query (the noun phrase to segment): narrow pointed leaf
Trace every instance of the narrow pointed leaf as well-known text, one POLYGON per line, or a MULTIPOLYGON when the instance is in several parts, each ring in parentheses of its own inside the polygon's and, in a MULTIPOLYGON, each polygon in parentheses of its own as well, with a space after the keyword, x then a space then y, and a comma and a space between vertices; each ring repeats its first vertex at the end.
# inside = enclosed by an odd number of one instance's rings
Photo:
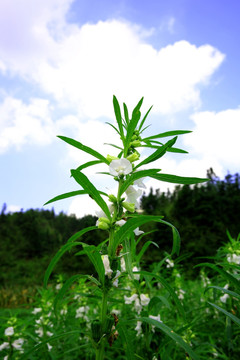
POLYGON ((169 174, 165 174, 161 173, 162 174, 157 174, 151 175, 149 176, 157 180, 167 182, 179 184, 195 184, 205 182, 210 180, 206 178, 184 177, 169 174))
POLYGON ((162 133, 148 137, 143 140, 150 140, 158 138, 160 138, 172 136, 176 136, 184 134, 190 133, 193 131, 183 130, 177 130, 173 131, 170 131, 162 133))
POLYGON ((108 122, 105 123, 109 125, 120 135, 120 133, 116 127, 112 124, 108 122))
POLYGON ((117 99, 115 95, 113 97, 113 102, 114 110, 118 126, 120 134, 122 138, 123 141, 124 135, 122 123, 122 118, 121 113, 120 106, 117 99))
POLYGON ((80 242, 71 242, 66 244, 56 253, 56 254, 52 259, 45 273, 44 280, 44 287, 46 287, 50 276, 54 268, 62 256, 69 250, 74 247, 83 244, 80 242))
POLYGON ((126 355, 128 360, 135 360, 134 351, 133 352, 134 346, 133 348, 132 340, 133 340, 128 331, 126 326, 123 324, 119 324, 119 326, 117 327, 121 340, 122 338, 123 345, 126 345, 126 355))
POLYGON ((94 160, 96 161, 91 161, 79 166, 79 167, 75 169, 79 171, 80 171, 84 169, 85 168, 95 165, 97 165, 103 163, 103 161, 99 160, 94 160))
POLYGON ((240 300, 240 295, 235 292, 229 290, 218 286, 209 286, 205 291, 205 292, 212 288, 218 290, 219 290, 231 296, 236 298, 236 299, 240 300))
POLYGON ((105 278, 105 271, 103 263, 99 250, 93 245, 91 245, 83 244, 83 248, 90 260, 94 266, 97 272, 101 283, 104 284, 105 278))
POLYGON ((143 246, 141 250, 137 256, 136 257, 136 262, 139 263, 142 257, 150 245, 152 244, 158 248, 159 248, 158 244, 152 241, 147 241, 143 246))
POLYGON ((55 197, 46 202, 44 205, 46 205, 53 202, 64 199, 78 195, 83 195, 88 193, 84 190, 76 190, 78 191, 74 191, 62 194, 55 197))
POLYGON ((75 170, 71 170, 71 173, 74 178, 83 188, 95 201, 101 208, 109 219, 111 219, 111 217, 110 212, 106 203, 101 196, 98 191, 95 187, 88 179, 84 174, 80 172, 75 170))
POLYGON ((161 276, 154 273, 152 273, 145 271, 138 271, 140 272, 135 272, 144 276, 148 276, 153 277, 159 281, 166 289, 172 297, 180 314, 185 318, 185 312, 183 307, 178 297, 173 289, 165 279, 161 276))
POLYGON ((93 156, 105 163, 108 164, 109 164, 109 161, 102 155, 96 151, 91 148, 86 146, 79 142, 73 139, 63 136, 57 136, 61 139, 71 145, 93 156))
POLYGON ((239 291, 240 289, 240 281, 233 276, 229 273, 217 266, 217 265, 209 263, 202 263, 197 265, 196 264, 195 268, 198 267, 209 267, 218 272, 224 278, 230 283, 235 286, 239 291))
POLYGON ((139 127, 139 131, 143 132, 148 126, 144 129, 141 131, 142 127, 143 126, 146 119, 153 106, 151 106, 143 118, 141 122, 139 127))
POLYGON ((98 227, 96 226, 90 226, 92 227, 88 227, 81 230, 73 235, 68 239, 67 243, 73 242, 80 238, 81 236, 90 231, 97 230, 98 230, 98 227))
POLYGON ((216 309, 220 311, 227 316, 234 322, 239 326, 240 326, 240 319, 238 318, 234 315, 230 313, 224 309, 210 302, 207 302, 212 306, 216 308, 216 309))
POLYGON ((129 118, 128 109, 125 103, 123 103, 124 111, 125 120, 127 125, 128 125, 130 121, 129 118))
POLYGON ((134 131, 136 129, 138 122, 140 119, 141 114, 139 110, 140 106, 141 106, 140 102, 142 102, 143 98, 142 98, 138 104, 133 111, 132 116, 132 120, 131 118, 129 125, 128 123, 126 139, 124 146, 124 154, 126 158, 127 154, 134 131))
POLYGON ((135 169, 143 165, 147 164, 156 160, 163 156, 166 152, 168 148, 172 147, 175 143, 177 139, 177 136, 169 141, 164 145, 161 147, 148 157, 136 166, 135 169))
POLYGON ((192 349, 178 334, 174 332, 175 331, 163 323, 153 319, 145 317, 142 317, 137 319, 139 321, 145 322, 156 327, 163 331, 165 334, 171 338, 182 347, 185 351, 191 358, 193 360, 200 360, 199 356, 195 353, 192 349))
POLYGON ((74 275, 67 280, 63 285, 59 291, 56 296, 53 304, 54 310, 57 316, 57 306, 59 302, 60 301, 62 300, 65 294, 71 285, 75 282, 81 278, 85 278, 91 281, 97 285, 98 286, 102 284, 96 279, 92 276, 87 275, 77 274, 78 275, 74 275))
POLYGON ((148 170, 143 170, 132 173, 126 180, 123 184, 120 189, 120 195, 122 195, 127 189, 135 181, 144 177, 145 177, 157 174, 160 170, 161 169, 150 169, 148 170))

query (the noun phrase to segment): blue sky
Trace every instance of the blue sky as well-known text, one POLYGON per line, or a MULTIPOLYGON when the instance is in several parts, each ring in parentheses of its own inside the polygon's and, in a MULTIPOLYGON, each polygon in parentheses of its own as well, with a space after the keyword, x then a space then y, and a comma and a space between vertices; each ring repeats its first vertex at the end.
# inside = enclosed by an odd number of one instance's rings
MULTIPOLYGON (((116 95, 120 102, 126 101, 130 108, 144 95, 143 111, 154 105, 149 121, 152 125, 148 134, 177 129, 193 130, 192 134, 186 135, 179 139, 178 145, 189 151, 188 155, 169 154, 157 164, 163 172, 180 175, 205 177, 207 169, 211 166, 220 177, 224 177, 228 172, 233 173, 239 172, 239 144, 240 116, 239 23, 240 1, 212 0, 127 1, 55 0, 24 0, 17 3, 13 0, 2 0, 0 6, 0 161, 1 169, 0 204, 7 203, 9 212, 32 208, 42 208, 43 202, 59 194, 79 188, 69 176, 69 170, 88 160, 86 156, 57 139, 56 135, 70 136, 99 151, 105 155, 114 151, 102 143, 114 141, 114 134, 104 121, 114 121, 112 106, 112 94, 116 95)), ((87 196, 62 201, 53 205, 55 210, 82 216, 97 209, 87 196)), ((95 173, 98 169, 85 172, 98 188, 105 191, 114 192, 114 183, 95 173)), ((166 190, 169 185, 145 179, 146 186, 166 190)))

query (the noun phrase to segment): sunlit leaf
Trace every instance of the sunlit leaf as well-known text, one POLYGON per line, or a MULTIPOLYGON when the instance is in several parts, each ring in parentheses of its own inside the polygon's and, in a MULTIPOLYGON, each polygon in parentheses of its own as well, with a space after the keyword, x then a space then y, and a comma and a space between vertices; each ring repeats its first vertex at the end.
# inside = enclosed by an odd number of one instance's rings
POLYGON ((86 146, 79 142, 73 139, 63 136, 57 136, 61 139, 71 145, 93 156, 105 163, 108 164, 109 164, 109 161, 102 155, 96 151, 91 148, 86 146))
POLYGON ((206 178, 187 177, 183 177, 169 174, 165 174, 161 173, 159 174, 150 175, 150 177, 151 177, 157 180, 167 182, 179 184, 195 184, 205 182, 210 180, 206 178))
POLYGON ((122 118, 121 113, 120 106, 117 99, 115 95, 113 97, 113 102, 114 110, 118 126, 120 134, 122 138, 122 140, 124 139, 124 135, 122 123, 122 118))
POLYGON ((173 130, 175 131, 170 131, 162 133, 148 137, 142 140, 151 140, 153 139, 167 137, 172 136, 176 136, 184 134, 190 133, 193 131, 183 130, 173 130))
POLYGON ((156 174, 161 170, 159 169, 150 169, 148 170, 143 170, 132 173, 125 181, 121 187, 120 190, 120 195, 121 195, 126 191, 129 186, 133 184, 133 182, 144 177, 150 176, 156 174))
POLYGON ((71 173, 74 178, 83 188, 95 201, 101 208, 108 218, 111 219, 111 215, 108 207, 106 203, 103 199, 99 193, 99 192, 95 187, 84 174, 80 172, 75 170, 71 170, 71 173))

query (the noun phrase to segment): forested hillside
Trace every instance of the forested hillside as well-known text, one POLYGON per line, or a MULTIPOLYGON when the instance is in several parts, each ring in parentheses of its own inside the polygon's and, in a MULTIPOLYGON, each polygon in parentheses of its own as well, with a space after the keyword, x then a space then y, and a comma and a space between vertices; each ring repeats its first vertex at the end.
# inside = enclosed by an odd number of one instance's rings
MULTIPOLYGON (((218 179, 210 168, 208 172, 209 182, 203 185, 189 186, 177 186, 173 192, 161 192, 161 188, 154 193, 152 189, 149 194, 144 194, 141 201, 143 211, 147 214, 164 215, 164 219, 174 224, 179 231, 182 239, 181 254, 186 256, 182 263, 188 275, 193 276, 193 265, 199 262, 198 257, 215 255, 216 251, 226 240, 226 229, 230 232, 233 237, 237 237, 240 230, 240 174, 227 175, 224 180, 218 179)), ((79 219, 74 216, 68 216, 63 213, 56 215, 53 210, 29 210, 25 212, 8 213, 6 204, 4 204, 0 216, 0 261, 1 265, 0 284, 6 286, 13 284, 41 284, 44 272, 51 258, 70 236, 85 227, 95 225, 97 218, 89 215, 79 219)), ((142 228, 146 232, 153 230, 157 230, 144 237, 139 246, 149 239, 158 244, 159 248, 151 245, 145 255, 144 259, 146 267, 150 267, 152 262, 160 260, 164 251, 171 252, 172 234, 169 228, 157 223, 153 223, 142 228)), ((85 273, 89 271, 89 263, 85 256, 74 256, 74 252, 70 252, 63 257, 56 269, 55 273, 72 273, 81 272, 85 273)), ((97 230, 83 236, 83 242, 95 244, 104 240, 106 235, 104 231, 97 230)))

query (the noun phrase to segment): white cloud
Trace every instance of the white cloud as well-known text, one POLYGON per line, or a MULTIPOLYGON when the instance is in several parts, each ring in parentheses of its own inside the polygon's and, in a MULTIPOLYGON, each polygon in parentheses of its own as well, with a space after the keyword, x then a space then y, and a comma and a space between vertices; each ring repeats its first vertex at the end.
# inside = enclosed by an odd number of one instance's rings
POLYGON ((19 150, 23 144, 32 144, 45 145, 51 142, 54 136, 53 125, 50 115, 50 108, 49 101, 44 99, 31 99, 28 104, 24 104, 21 100, 10 97, 7 97, 1 105, 0 103, 0 153, 3 153, 11 147, 15 147, 19 150))
POLYGON ((112 108, 110 100, 114 92, 122 100, 133 106, 143 94, 149 103, 154 104, 153 112, 171 113, 199 105, 201 100, 199 86, 207 82, 223 61, 224 55, 210 45, 205 45, 197 47, 186 41, 180 41, 161 49, 154 48, 149 41, 149 31, 140 26, 123 21, 114 20, 100 21, 95 24, 85 24, 81 26, 66 23, 66 15, 72 0, 46 0, 42 3, 37 1, 33 3, 29 0, 24 0, 18 6, 14 0, 2 2, 0 9, 2 24, 0 28, 0 34, 9 34, 0 37, 0 55, 4 66, 10 71, 38 84, 48 94, 52 94, 60 105, 75 109, 81 117, 90 118, 97 118, 103 116, 112 116, 112 108), (9 21, 3 20, 9 17, 9 21))
POLYGON ((190 152, 194 155, 200 156, 202 158, 213 158, 220 164, 226 168, 228 166, 232 166, 237 169, 239 166, 239 144, 240 122, 240 108, 236 109, 230 109, 218 112, 208 112, 210 111, 196 113, 191 116, 195 126, 193 129, 193 133, 184 138, 185 144, 191 148, 190 152))

